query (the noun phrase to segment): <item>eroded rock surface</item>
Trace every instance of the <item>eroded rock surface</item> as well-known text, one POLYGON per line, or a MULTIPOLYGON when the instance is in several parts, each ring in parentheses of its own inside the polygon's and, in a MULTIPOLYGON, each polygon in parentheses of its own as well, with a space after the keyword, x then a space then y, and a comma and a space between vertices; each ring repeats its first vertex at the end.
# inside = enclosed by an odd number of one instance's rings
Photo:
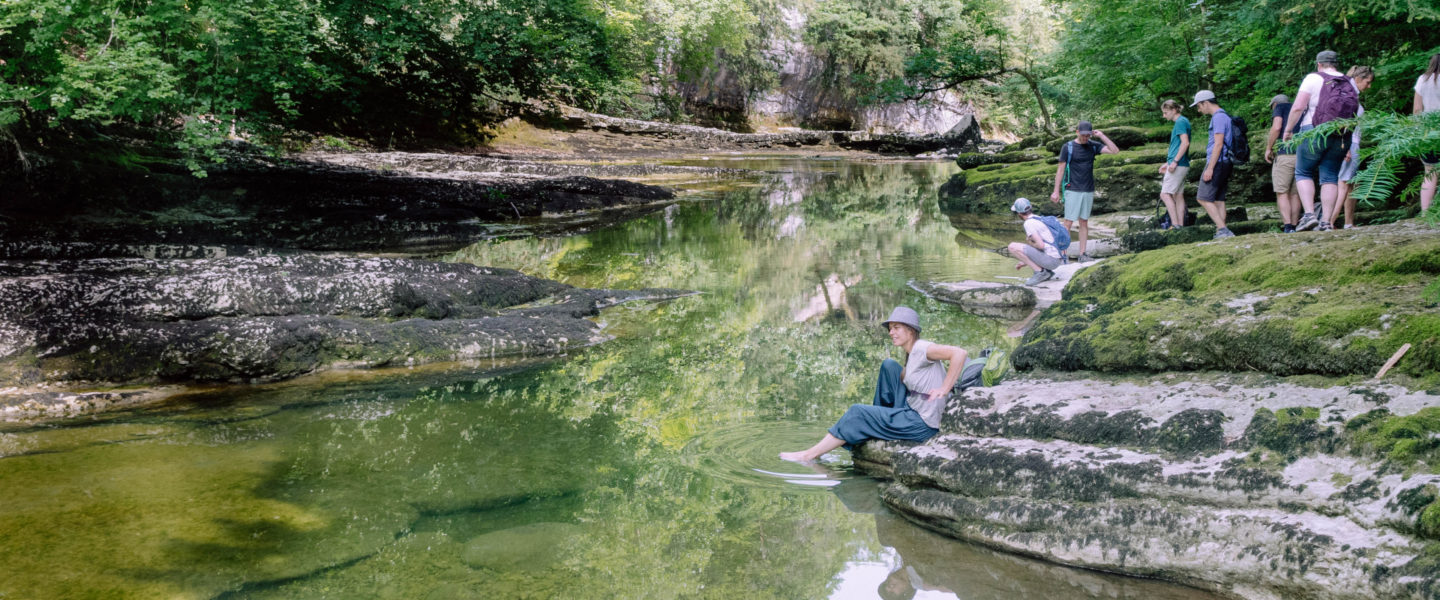
POLYGON ((1205 383, 1023 380, 972 390, 946 407, 941 434, 924 444, 870 443, 856 453, 856 464, 895 478, 883 496, 888 505, 920 524, 958 538, 1063 563, 1176 581, 1243 598, 1433 598, 1440 590, 1440 574, 1426 548, 1436 535, 1424 521, 1440 477, 1424 465, 1374 451, 1368 436, 1402 420, 1430 414, 1440 397, 1393 386, 1310 388, 1274 381, 1240 384, 1224 379, 1205 383))
POLYGON ((672 290, 611 291, 579 289, 509 270, 404 259, 327 257, 298 255, 184 260, 112 259, 77 261, 0 262, 0 385, 22 386, 46 382, 87 381, 131 383, 277 380, 335 366, 365 367, 510 356, 546 355, 592 344, 607 339, 590 319, 602 307, 627 300, 672 298, 685 293, 672 290))

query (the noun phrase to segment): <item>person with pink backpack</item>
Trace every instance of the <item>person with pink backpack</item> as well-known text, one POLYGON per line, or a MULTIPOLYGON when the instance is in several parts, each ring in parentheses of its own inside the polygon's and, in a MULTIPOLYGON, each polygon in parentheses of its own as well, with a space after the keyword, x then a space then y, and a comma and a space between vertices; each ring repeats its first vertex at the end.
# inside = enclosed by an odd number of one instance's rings
MULTIPOLYGON (((1330 49, 1317 53, 1316 60, 1317 70, 1306 76, 1302 81, 1284 133, 1284 141, 1290 141, 1294 133, 1307 131, 1332 120, 1354 118, 1359 110, 1358 89, 1352 80, 1337 70, 1338 54, 1330 49)), ((1348 153, 1351 140, 1351 132, 1338 132, 1327 136, 1322 140, 1314 140, 1300 144, 1297 153, 1295 178, 1304 212, 1296 226, 1296 232, 1316 228, 1323 231, 1332 229, 1329 222, 1319 219, 1315 214, 1315 201, 1317 181, 1320 189, 1321 208, 1326 216, 1336 215, 1340 167, 1348 153)))

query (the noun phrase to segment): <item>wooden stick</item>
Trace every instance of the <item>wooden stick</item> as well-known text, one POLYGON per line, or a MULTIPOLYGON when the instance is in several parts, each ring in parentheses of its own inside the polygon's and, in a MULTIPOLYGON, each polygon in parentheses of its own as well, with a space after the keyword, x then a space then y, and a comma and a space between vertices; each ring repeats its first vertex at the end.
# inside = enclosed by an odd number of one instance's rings
POLYGON ((1383 377, 1403 356, 1410 348, 1412 344, 1406 343, 1400 347, 1384 365, 1375 377, 1377 380, 1383 377))

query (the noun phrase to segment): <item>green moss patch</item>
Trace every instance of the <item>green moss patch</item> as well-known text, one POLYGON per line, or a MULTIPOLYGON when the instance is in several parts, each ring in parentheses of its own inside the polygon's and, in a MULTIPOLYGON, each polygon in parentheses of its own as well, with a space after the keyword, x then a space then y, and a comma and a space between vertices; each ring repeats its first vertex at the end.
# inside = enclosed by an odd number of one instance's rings
POLYGON ((1321 412, 1316 407, 1290 407, 1275 411, 1263 408, 1257 410, 1246 430, 1245 438, 1251 444, 1277 452, 1287 459, 1293 459, 1306 452, 1319 448, 1328 451, 1337 439, 1334 429, 1317 422, 1321 412))
POLYGON ((1440 232, 1409 221, 1343 233, 1304 235, 1255 235, 1239 240, 1176 246, 1113 259, 1078 273, 1066 289, 1064 299, 1046 311, 1027 334, 1012 357, 1016 368, 1084 369, 1112 372, 1213 370, 1265 372, 1280 375, 1318 374, 1335 376, 1372 375, 1405 342, 1413 346, 1393 370, 1432 383, 1440 378, 1440 316, 1422 291, 1440 276, 1440 232))
POLYGON ((1391 460, 1407 464, 1422 460, 1440 467, 1440 432, 1440 407, 1427 407, 1412 415, 1404 416, 1394 416, 1383 410, 1372 411, 1354 418, 1346 426, 1353 444, 1359 447, 1373 450, 1391 460))

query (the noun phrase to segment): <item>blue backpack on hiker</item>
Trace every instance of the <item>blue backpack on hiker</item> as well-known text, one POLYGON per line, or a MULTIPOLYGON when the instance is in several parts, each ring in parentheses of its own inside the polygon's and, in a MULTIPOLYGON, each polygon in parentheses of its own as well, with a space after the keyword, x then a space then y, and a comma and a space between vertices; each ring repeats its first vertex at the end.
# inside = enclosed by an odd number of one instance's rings
POLYGON ((1071 238, 1067 228, 1060 221, 1056 216, 1037 216, 1041 223, 1045 224, 1051 232, 1054 244, 1063 258, 1071 243, 1071 238))

